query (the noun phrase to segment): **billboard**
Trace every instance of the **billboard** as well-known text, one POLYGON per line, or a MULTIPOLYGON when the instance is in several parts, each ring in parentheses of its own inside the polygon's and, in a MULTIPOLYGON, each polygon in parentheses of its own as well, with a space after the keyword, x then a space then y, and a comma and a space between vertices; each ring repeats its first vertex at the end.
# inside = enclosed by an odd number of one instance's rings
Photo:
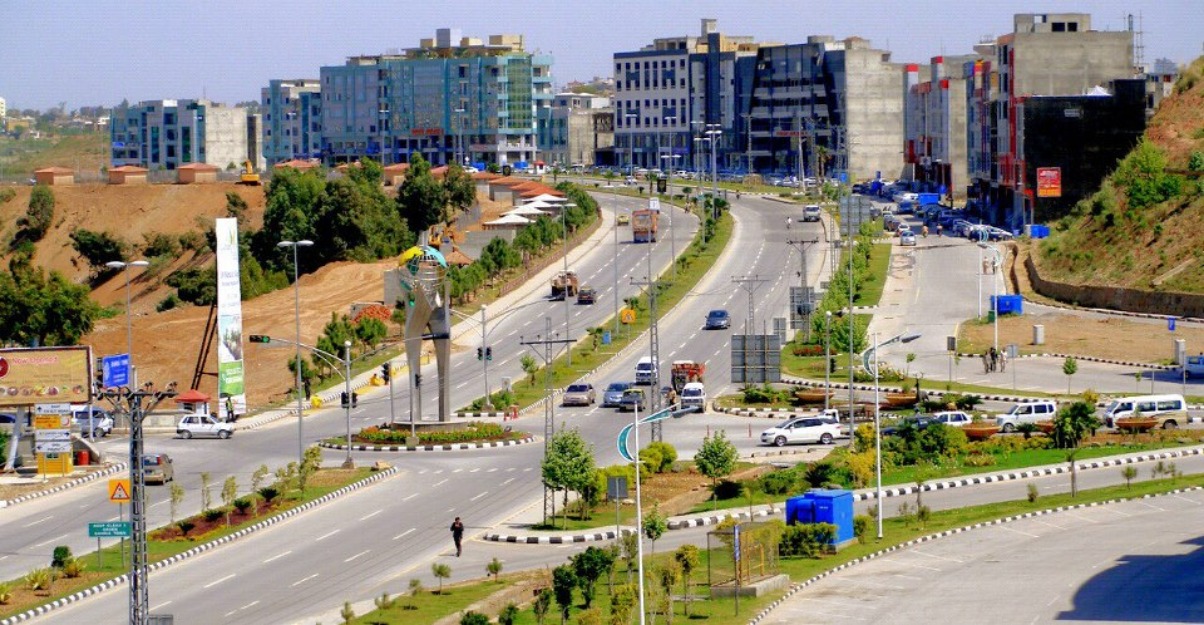
POLYGON ((215 226, 217 275, 217 295, 218 385, 219 396, 229 397, 235 414, 245 414, 245 396, 239 253, 237 218, 221 218, 216 220, 215 226))
POLYGON ((16 406, 43 403, 88 403, 91 397, 92 363, 91 348, 87 346, 67 347, 21 348, 0 349, 0 406, 16 406))
POLYGON ((1062 194, 1062 190, 1061 171, 1059 167, 1039 167, 1037 170, 1037 198, 1059 198, 1062 194))

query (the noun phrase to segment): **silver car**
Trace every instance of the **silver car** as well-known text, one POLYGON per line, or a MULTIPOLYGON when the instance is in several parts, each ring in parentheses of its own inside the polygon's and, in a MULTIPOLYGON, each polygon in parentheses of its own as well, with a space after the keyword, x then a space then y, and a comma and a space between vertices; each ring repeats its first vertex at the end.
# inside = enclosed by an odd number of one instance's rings
POLYGON ((564 393, 562 402, 564 406, 569 406, 573 405, 586 406, 592 405, 596 400, 596 393, 594 388, 591 384, 585 383, 577 383, 567 387, 564 393))

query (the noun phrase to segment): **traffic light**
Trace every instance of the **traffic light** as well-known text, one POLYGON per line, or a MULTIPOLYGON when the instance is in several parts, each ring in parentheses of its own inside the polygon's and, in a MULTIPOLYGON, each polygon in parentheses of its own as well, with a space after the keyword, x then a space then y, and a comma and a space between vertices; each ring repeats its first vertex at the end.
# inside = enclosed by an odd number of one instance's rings
POLYGON ((479 347, 478 347, 476 352, 478 361, 481 361, 483 358, 483 348, 479 347))
POLYGON ((382 378, 385 383, 389 383, 391 379, 390 365, 387 363, 381 365, 381 374, 382 378))
POLYGON ((492 348, 490 347, 486 347, 485 350, 485 358, 488 362, 492 360, 492 348))
POLYGON ((351 406, 352 408, 356 408, 358 403, 358 393, 354 392, 352 392, 351 397, 351 406))
POLYGON ((249 335, 249 342, 253 343, 257 343, 266 344, 271 342, 271 337, 268 335, 249 335))
POLYGON ((341 407, 346 408, 350 406, 350 400, 347 392, 341 392, 341 407))

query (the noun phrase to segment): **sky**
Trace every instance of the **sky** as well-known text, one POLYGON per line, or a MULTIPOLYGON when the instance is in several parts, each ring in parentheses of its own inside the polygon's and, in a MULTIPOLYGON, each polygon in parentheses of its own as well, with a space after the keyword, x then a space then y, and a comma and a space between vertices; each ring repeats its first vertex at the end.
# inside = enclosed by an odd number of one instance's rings
POLYGON ((1183 64, 1204 54, 1204 0, 1047 0, 1040 2, 1006 0, 658 0, 489 0, 371 2, 363 0, 232 1, 123 0, 4 0, 0 2, 0 94, 12 109, 117 105, 123 100, 205 98, 229 104, 259 98, 260 89, 274 78, 318 78, 320 66, 344 64, 346 57, 414 47, 442 26, 460 30, 462 35, 485 39, 492 34, 522 34, 528 49, 552 54, 555 86, 609 74, 613 52, 637 50, 655 38, 699 34, 701 18, 717 18, 720 32, 765 42, 800 43, 809 35, 860 36, 891 52, 893 61, 926 63, 933 55, 970 53, 978 41, 1010 32, 1014 13, 1087 12, 1095 30, 1124 30, 1128 13, 1140 17, 1147 64, 1164 57, 1183 64))

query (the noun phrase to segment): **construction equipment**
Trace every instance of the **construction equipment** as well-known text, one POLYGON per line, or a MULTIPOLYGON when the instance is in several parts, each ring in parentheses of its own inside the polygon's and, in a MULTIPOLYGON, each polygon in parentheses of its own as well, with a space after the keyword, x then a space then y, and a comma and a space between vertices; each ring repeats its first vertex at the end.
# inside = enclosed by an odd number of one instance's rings
POLYGON ((673 361, 671 369, 671 380, 674 390, 681 393, 687 383, 695 382, 702 383, 705 370, 705 364, 698 362, 681 360, 683 361, 673 361))
POLYGON ((631 225, 634 243, 645 243, 657 241, 657 235, 659 216, 659 211, 644 209, 632 211, 631 225))
POLYGON ((260 185, 260 178, 259 174, 255 172, 253 164, 249 159, 244 162, 244 171, 240 177, 240 184, 256 186, 260 185))
POLYGON ((567 297, 576 297, 579 289, 579 280, 577 274, 572 271, 560 271, 551 281, 551 293, 552 299, 557 300, 563 299, 567 297))

